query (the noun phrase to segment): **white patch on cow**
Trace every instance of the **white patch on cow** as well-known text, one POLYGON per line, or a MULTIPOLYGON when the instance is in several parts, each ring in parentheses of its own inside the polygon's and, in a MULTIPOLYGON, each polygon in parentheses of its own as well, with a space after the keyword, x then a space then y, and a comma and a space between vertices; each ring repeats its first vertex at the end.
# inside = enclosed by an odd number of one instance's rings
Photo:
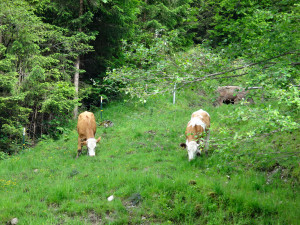
POLYGON ((206 125, 206 124, 198 117, 194 117, 190 120, 189 125, 190 126, 195 127, 193 126, 200 125, 205 131, 206 125))
POLYGON ((197 117, 198 117, 202 119, 203 119, 203 116, 201 115, 197 115, 197 117))
MULTIPOLYGON (((205 113, 210 117, 209 113, 208 113, 205 111, 201 109, 197 111, 192 114, 192 115, 195 114, 205 113)), ((202 118, 204 117, 201 115, 197 115, 202 118)))
POLYGON ((187 140, 187 148, 189 161, 193 160, 193 158, 194 160, 198 151, 198 146, 199 146, 196 141, 194 141, 188 142, 187 140))
POLYGON ((96 140, 95 138, 91 138, 87 139, 87 144, 88 152, 89 156, 95 156, 96 140))

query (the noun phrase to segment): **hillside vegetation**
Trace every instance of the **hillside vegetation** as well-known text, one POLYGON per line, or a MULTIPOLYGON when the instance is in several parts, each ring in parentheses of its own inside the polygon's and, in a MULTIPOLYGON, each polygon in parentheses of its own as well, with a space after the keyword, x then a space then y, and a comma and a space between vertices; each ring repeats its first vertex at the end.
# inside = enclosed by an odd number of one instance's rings
MULTIPOLYGON (((270 0, 253 1, 227 0, 113 0, 0 0, 0 223, 6 224, 14 218, 18 218, 20 224, 282 224, 299 224, 300 193, 299 135, 300 121, 299 30, 300 6, 297 0, 274 1, 270 0), (192 113, 200 109, 206 110, 211 116, 211 138, 208 156, 203 155, 188 163, 186 150, 179 147, 181 142, 185 142, 184 132, 192 113), (84 154, 76 160, 77 148, 76 120, 79 113, 87 110, 95 112, 98 125, 97 137, 101 136, 102 140, 97 148, 96 157, 89 157, 84 154), (248 94, 238 104, 216 105, 218 87, 236 85, 248 94), (100 99, 103 99, 104 119, 112 121, 113 127, 100 127, 100 99), (177 94, 173 105, 173 93, 177 94)), ((225 102, 230 103, 233 99, 226 98, 225 102)))
MULTIPOLYGON (((77 146, 77 135, 74 122, 69 132, 64 134, 58 141, 48 140, 43 141, 33 148, 28 148, 19 154, 0 162, 0 222, 5 223, 15 217, 19 219, 19 224, 234 224, 297 224, 300 219, 298 210, 300 206, 299 191, 300 171, 299 164, 299 131, 269 132, 249 137, 249 132, 258 128, 259 124, 255 118, 245 121, 232 118, 233 112, 246 110, 249 112, 264 106, 260 103, 253 105, 224 105, 220 107, 212 107, 215 96, 214 91, 206 91, 199 85, 177 91, 177 103, 172 105, 172 97, 168 94, 148 101, 145 105, 119 102, 110 103, 104 110, 103 117, 113 122, 113 127, 98 127, 97 136, 101 136, 102 140, 96 151, 96 157, 90 157, 84 154, 76 160, 77 146), (184 133, 186 125, 192 112, 201 108, 210 113, 212 122, 210 147, 208 156, 203 155, 188 163, 187 152, 179 147, 179 143, 185 141, 184 133), (113 201, 106 200, 110 195, 115 196, 113 201), (245 137, 240 140, 237 136, 245 137)), ((100 122, 100 111, 95 109, 97 121, 100 122)))
POLYGON ((41 137, 59 138, 70 121, 77 116, 79 110, 88 109, 99 105, 100 95, 106 100, 123 99, 131 96, 142 102, 155 94, 170 91, 176 82, 177 87, 208 78, 220 79, 213 74, 222 74, 226 77, 237 77, 247 73, 249 76, 236 82, 234 78, 226 80, 225 85, 236 84, 245 87, 260 87, 264 89, 264 95, 287 105, 294 113, 299 105, 299 91, 295 86, 299 86, 299 3, 295 0, 275 1, 271 0, 251 1, 227 0, 154 0, 149 1, 99 0, 1 0, 0 5, 0 152, 9 155, 22 151, 22 128, 26 127, 27 143, 36 144, 41 137), (194 52, 189 51, 195 48, 194 52))

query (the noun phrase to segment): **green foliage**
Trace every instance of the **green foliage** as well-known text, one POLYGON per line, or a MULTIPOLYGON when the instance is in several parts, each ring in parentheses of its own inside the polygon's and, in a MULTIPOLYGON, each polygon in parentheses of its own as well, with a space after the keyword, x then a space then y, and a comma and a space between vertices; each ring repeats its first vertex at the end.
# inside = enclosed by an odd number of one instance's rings
POLYGON ((281 54, 285 52, 295 51, 299 45, 299 32, 295 32, 297 29, 297 21, 299 18, 299 6, 295 0, 274 2, 269 0, 261 1, 254 1, 220 0, 218 1, 205 1, 204 8, 213 12, 213 21, 209 18, 211 28, 208 32, 210 42, 214 45, 228 46, 229 55, 236 56, 243 55, 251 58, 255 56, 257 60, 261 60, 263 58, 281 54))
POLYGON ((0 154, 0 161, 3 160, 10 158, 9 157, 7 153, 1 151, 0 154))
MULTIPOLYGON (((97 126, 97 134, 103 138, 97 147, 95 157, 89 157, 84 154, 75 161, 77 135, 75 122, 72 123, 72 131, 67 135, 62 133, 62 138, 57 141, 50 140, 42 141, 33 148, 27 149, 22 153, 0 161, 0 222, 5 223, 15 216, 23 223, 38 223, 51 224, 56 223, 73 224, 112 223, 117 224, 140 223, 159 224, 278 224, 295 224, 299 219, 299 174, 298 155, 294 153, 299 141, 299 131, 286 131, 255 136, 239 139, 227 149, 222 148, 222 144, 230 143, 236 133, 243 136, 253 129, 263 129, 264 124, 257 122, 257 118, 252 117, 244 121, 230 115, 239 110, 255 112, 260 110, 260 104, 250 106, 238 105, 226 105, 216 108, 211 105, 214 92, 207 87, 203 93, 203 85, 194 85, 194 90, 182 89, 178 91, 178 100, 176 105, 171 104, 171 95, 159 96, 148 101, 145 106, 137 106, 131 103, 113 102, 104 110, 104 118, 113 122, 114 126, 107 128, 97 126), (208 156, 199 156, 194 161, 188 162, 186 150, 180 148, 179 143, 185 141, 184 132, 191 113, 200 108, 207 110, 212 117, 211 138, 208 156), (109 202, 107 198, 114 194, 114 200, 109 202), (30 210, 29 214, 25 209, 30 210)), ((98 119, 100 112, 96 111, 95 115, 98 119)))
POLYGON ((83 33, 73 34, 68 30, 42 22, 34 13, 36 9, 23 0, 13 1, 5 0, 0 3, 1 34, 0 51, 0 109, 1 151, 11 152, 20 149, 22 137, 22 128, 27 127, 29 137, 34 139, 44 134, 48 134, 51 136, 57 136, 57 127, 61 127, 71 115, 73 106, 78 103, 73 101, 74 93, 74 89, 70 84, 71 79, 70 75, 74 72, 73 60, 79 55, 91 51, 92 48, 87 43, 95 37, 83 33), (51 121, 59 115, 60 119, 56 119, 56 124, 51 121))
MULTIPOLYGON (((5 0, 0 3, 1 8, 0 13, 0 96, 1 106, 0 113, 1 127, 6 123, 3 147, 11 141, 20 142, 20 136, 15 130, 27 125, 30 137, 38 137, 42 135, 58 136, 71 115, 72 107, 82 104, 82 108, 90 108, 99 103, 99 95, 105 96, 109 99, 118 96, 120 91, 143 103, 159 93, 171 92, 176 85, 177 90, 185 86, 193 87, 197 81, 203 83, 203 90, 215 89, 217 86, 235 83, 244 87, 258 86, 263 88, 261 93, 264 99, 274 98, 279 104, 278 108, 272 104, 271 110, 267 111, 274 120, 286 121, 287 116, 291 116, 299 111, 298 89, 294 86, 299 84, 298 52, 299 34, 296 30, 299 17, 299 6, 294 0, 275 2, 267 0, 261 1, 211 0, 167 1, 117 1, 91 0, 83 2, 82 13, 80 2, 68 1, 5 0), (71 83, 75 71, 74 60, 80 55, 81 88, 78 102, 71 100, 74 93, 71 83), (205 43, 187 51, 187 47, 192 46, 193 42, 205 43), (284 114, 284 118, 277 118, 284 110, 291 111, 290 115, 284 114), (11 118, 5 118, 6 109, 10 112, 11 118), (208 51, 208 46, 217 48, 208 51)), ((262 113, 268 107, 264 106, 262 113)))
MULTIPOLYGON (((298 28, 299 6, 295 0, 281 1, 194 0, 132 1, 89 0, 84 2, 82 16, 79 1, 45 0, 1 0, 0 6, 0 223, 6 223, 15 216, 24 224, 81 224, 85 223, 144 224, 296 224, 299 220, 299 154, 296 150, 299 145, 299 111, 300 107, 299 90, 299 35, 298 28), (73 106, 82 104, 73 99, 75 91, 71 83, 75 71, 74 60, 80 55, 82 80, 79 100, 84 99, 82 109, 92 108, 99 103, 100 95, 109 100, 121 92, 123 99, 129 98, 143 102, 142 106, 129 102, 110 102, 104 112, 104 118, 113 121, 114 126, 107 128, 99 127, 97 134, 103 136, 94 159, 83 155, 75 162, 77 133, 71 118, 73 106), (192 112, 201 108, 211 114, 211 139, 208 157, 202 156, 191 162, 187 160, 185 150, 179 149, 178 144, 185 141, 184 130, 192 112), (256 104, 250 106, 243 100, 241 104, 213 107, 212 102, 217 98, 216 87, 225 85, 238 85, 246 88, 255 86, 261 89, 249 91, 256 104), (39 137, 47 139, 35 147, 21 151, 23 126, 27 128, 26 144, 39 137), (171 104, 171 93, 176 83, 176 105, 171 104), (113 194, 116 198, 111 203, 106 198, 113 194), (203 45, 190 48, 194 41, 203 45), (47 137, 61 138, 56 143, 47 137)), ((101 118, 98 111, 95 118, 101 118)))
POLYGON ((154 37, 154 39, 163 35, 172 35, 172 33, 177 33, 176 38, 172 39, 172 44, 179 49, 186 46, 190 46, 192 43, 192 39, 194 35, 192 32, 187 32, 197 25, 195 16, 196 12, 194 8, 189 5, 193 2, 191 0, 187 1, 157 1, 143 2, 141 5, 141 12, 139 16, 139 22, 138 26, 143 30, 143 34, 139 34, 138 39, 147 46, 147 45, 151 45, 154 37))
POLYGON ((140 45, 128 45, 125 41, 124 50, 127 60, 126 66, 108 71, 106 79, 121 84, 119 89, 132 98, 136 98, 143 102, 152 96, 159 93, 170 92, 174 89, 175 83, 179 89, 180 88, 185 85, 198 81, 203 81, 207 79, 207 75, 218 72, 221 68, 225 70, 230 68, 221 65, 228 61, 220 56, 222 55, 214 54, 210 51, 199 46, 192 49, 188 52, 181 52, 173 53, 171 42, 168 37, 164 36, 156 39, 156 44, 148 48, 142 44, 140 45))
POLYGON ((0 74, 3 86, 1 84, 0 101, 0 125, 1 123, 0 132, 1 130, 0 138, 1 136, 0 143, 0 150, 8 153, 12 151, 17 152, 21 145, 22 127, 23 129, 24 124, 28 123, 28 116, 31 110, 22 106, 25 96, 24 94, 20 94, 16 93, 14 89, 15 84, 15 80, 13 75, 12 77, 3 75, 0 74))

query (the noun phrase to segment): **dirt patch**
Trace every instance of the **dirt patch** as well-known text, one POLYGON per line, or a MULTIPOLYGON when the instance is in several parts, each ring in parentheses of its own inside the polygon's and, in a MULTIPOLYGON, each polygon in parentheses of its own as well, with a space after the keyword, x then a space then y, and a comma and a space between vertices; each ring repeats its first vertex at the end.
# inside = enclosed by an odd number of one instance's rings
POLYGON ((276 176, 279 176, 281 180, 285 181, 283 182, 287 182, 287 181, 289 174, 288 169, 285 168, 281 166, 277 163, 267 172, 267 179, 266 184, 271 184, 273 181, 274 175, 275 177, 277 173, 278 175, 276 176))
POLYGON ((91 224, 96 225, 104 224, 100 215, 96 214, 95 212, 91 212, 90 214, 89 212, 88 219, 88 220, 91 224))
POLYGON ((148 131, 146 131, 145 134, 149 134, 154 136, 155 134, 156 136, 156 131, 150 130, 148 131))
MULTIPOLYGON (((142 201, 142 195, 141 197, 140 193, 133 193, 129 198, 123 201, 122 200, 124 207, 125 205, 126 209, 130 216, 132 218, 136 217, 134 209, 138 207, 138 206, 142 201)), ((141 220, 144 222, 140 224, 148 224, 146 220, 147 220, 146 216, 142 216, 141 220)))
POLYGON ((114 123, 112 121, 108 120, 106 120, 102 121, 100 124, 99 122, 99 126, 102 126, 106 128, 114 126, 114 123))

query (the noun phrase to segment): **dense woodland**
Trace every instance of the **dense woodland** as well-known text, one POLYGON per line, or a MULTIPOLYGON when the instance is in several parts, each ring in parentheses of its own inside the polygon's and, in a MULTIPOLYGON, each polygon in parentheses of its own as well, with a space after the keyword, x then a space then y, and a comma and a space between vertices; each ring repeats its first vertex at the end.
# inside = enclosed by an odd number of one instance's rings
POLYGON ((70 121, 81 111, 99 106, 100 95, 105 97, 105 104, 115 99, 129 100, 144 103, 160 94, 171 93, 176 83, 176 88, 191 87, 196 83, 203 83, 206 90, 215 88, 219 85, 240 85, 244 87, 260 87, 260 99, 267 102, 271 100, 276 106, 270 103, 256 111, 238 111, 240 118, 250 117, 265 118, 260 120, 261 126, 252 133, 270 132, 276 130, 294 130, 300 127, 297 118, 300 106, 299 93, 299 8, 299 3, 295 0, 245 0, 97 0, 0 0, 0 150, 2 154, 18 152, 22 147, 22 130, 26 127, 26 144, 31 145, 41 138, 58 138, 65 130, 70 121))

